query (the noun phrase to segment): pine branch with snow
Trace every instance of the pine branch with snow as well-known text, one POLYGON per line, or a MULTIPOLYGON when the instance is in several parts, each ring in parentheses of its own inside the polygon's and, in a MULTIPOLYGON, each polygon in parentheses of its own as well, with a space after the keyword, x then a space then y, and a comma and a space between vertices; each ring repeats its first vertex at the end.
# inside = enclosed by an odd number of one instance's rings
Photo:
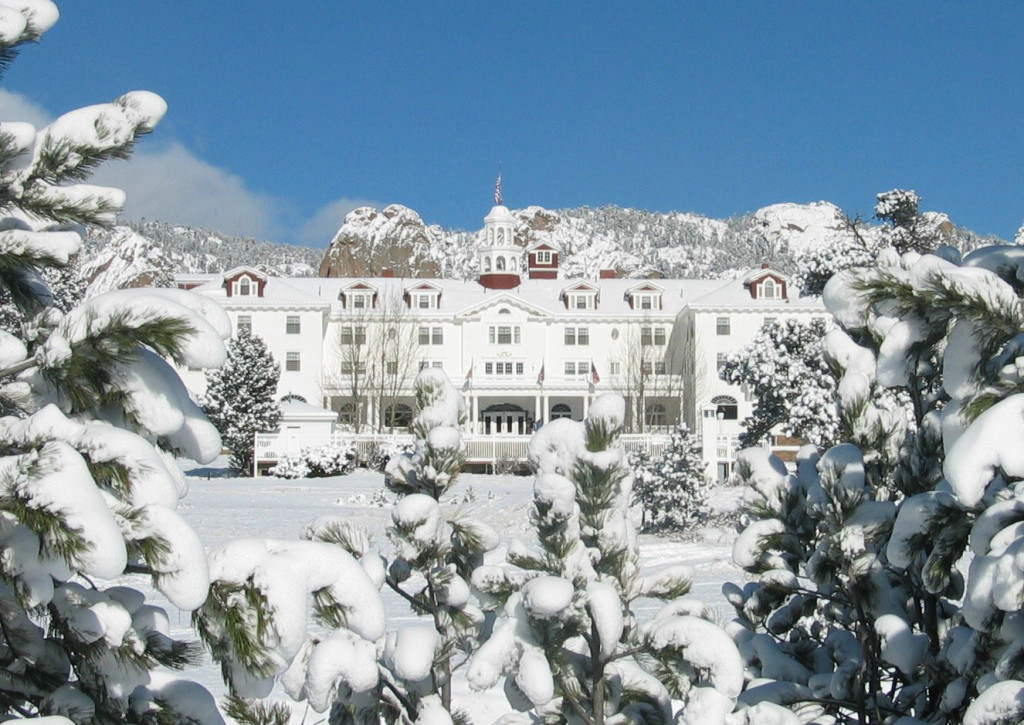
MULTIPOLYGON (((210 368, 221 364, 230 323, 225 313, 210 302, 178 290, 133 290, 103 294, 84 301, 55 294, 46 282, 60 277, 49 269, 68 266, 80 246, 79 230, 62 227, 67 222, 108 222, 124 202, 121 191, 79 184, 98 160, 125 157, 138 136, 153 129, 166 109, 160 98, 139 91, 111 103, 71 112, 37 133, 29 124, 2 124, 0 150, 0 295, 18 311, 18 322, 0 333, 0 401, 7 416, 0 418, 0 559, 0 647, 5 653, 0 664, 0 706, 5 714, 26 717, 53 716, 53 722, 147 722, 223 724, 212 698, 203 688, 160 671, 196 664, 196 646, 173 638, 167 614, 131 585, 133 575, 148 575, 154 587, 180 609, 193 610, 206 598, 209 582, 205 551, 194 533, 174 509, 187 488, 172 452, 207 462, 219 453, 220 441, 167 360, 210 368)), ((0 7, 0 59, 22 42, 35 39, 58 19, 56 7, 47 0, 27 0, 0 7)))

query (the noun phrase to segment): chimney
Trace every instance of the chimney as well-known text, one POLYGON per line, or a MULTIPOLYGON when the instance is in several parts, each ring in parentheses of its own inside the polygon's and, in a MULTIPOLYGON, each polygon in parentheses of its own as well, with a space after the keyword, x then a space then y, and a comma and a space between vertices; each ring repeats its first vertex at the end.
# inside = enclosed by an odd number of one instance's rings
POLYGON ((394 278, 395 274, 394 270, 390 268, 386 268, 382 270, 382 277, 387 278, 394 278))
POLYGON ((769 269, 770 267, 770 263, 768 262, 762 262, 761 267, 761 269, 769 269))
POLYGON ((602 269, 599 273, 599 279, 616 279, 618 276, 614 269, 602 269))

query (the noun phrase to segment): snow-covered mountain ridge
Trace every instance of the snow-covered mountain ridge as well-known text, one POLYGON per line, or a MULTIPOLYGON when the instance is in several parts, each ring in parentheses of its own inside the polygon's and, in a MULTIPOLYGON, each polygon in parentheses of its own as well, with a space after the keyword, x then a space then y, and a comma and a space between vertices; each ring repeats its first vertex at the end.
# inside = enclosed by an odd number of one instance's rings
MULTIPOLYGON (((173 274, 214 273, 245 264, 282 276, 349 276, 380 275, 386 268, 405 276, 471 279, 477 274, 474 248, 478 234, 425 223, 416 211, 395 203, 381 210, 365 207, 351 211, 325 250, 228 236, 212 231, 153 221, 90 231, 83 255, 83 269, 94 291, 146 284, 168 284, 173 274)), ((811 251, 832 245, 853 234, 841 210, 827 201, 805 204, 781 203, 730 219, 716 219, 693 213, 676 212, 658 213, 612 206, 553 210, 533 205, 513 212, 520 222, 516 242, 524 246, 545 241, 561 250, 560 268, 565 277, 596 277, 601 270, 613 269, 623 276, 726 277, 768 261, 783 271, 791 271, 797 259, 811 251)), ((966 249, 991 241, 952 223, 944 214, 928 213, 929 220, 948 243, 966 249)), ((879 226, 863 225, 861 235, 877 234, 879 226)))

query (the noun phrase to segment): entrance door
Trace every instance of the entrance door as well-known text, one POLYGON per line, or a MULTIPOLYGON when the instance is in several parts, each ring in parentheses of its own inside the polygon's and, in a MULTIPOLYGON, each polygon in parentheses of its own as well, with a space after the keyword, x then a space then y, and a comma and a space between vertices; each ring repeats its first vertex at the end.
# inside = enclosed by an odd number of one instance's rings
POLYGON ((489 407, 481 412, 481 417, 483 421, 485 434, 523 435, 527 433, 527 412, 518 406, 511 404, 497 404, 489 407))

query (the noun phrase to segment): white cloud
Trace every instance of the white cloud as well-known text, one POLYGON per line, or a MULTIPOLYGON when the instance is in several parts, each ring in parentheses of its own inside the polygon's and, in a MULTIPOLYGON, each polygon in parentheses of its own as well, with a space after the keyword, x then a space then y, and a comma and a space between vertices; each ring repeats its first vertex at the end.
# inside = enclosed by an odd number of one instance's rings
MULTIPOLYGON (((154 148, 153 143, 159 135, 159 127, 153 139, 143 139, 129 161, 114 161, 98 169, 88 182, 124 189, 128 198, 121 218, 133 220, 148 219, 206 228, 227 235, 247 236, 274 241, 284 240, 316 246, 326 246, 340 226, 348 212, 360 206, 384 206, 372 200, 340 198, 325 205, 309 219, 293 224, 294 210, 288 201, 247 188, 244 178, 206 162, 181 143, 173 142, 154 148)), ((27 121, 40 128, 51 122, 55 116, 24 95, 0 89, 0 119, 8 121, 27 121)))
POLYGON ((53 115, 23 95, 18 93, 0 89, 0 119, 7 121, 14 121, 27 122, 39 127, 46 125, 53 119, 53 115))
POLYGON ((129 219, 144 218, 206 228, 226 234, 274 240, 282 230, 278 220, 286 207, 279 199, 250 190, 241 178, 198 158, 180 143, 173 143, 161 150, 148 150, 142 142, 128 162, 115 161, 99 169, 89 182, 123 188, 127 195, 127 203, 122 216, 129 219))
POLYGON ((363 206, 369 206, 380 209, 385 205, 375 201, 362 199, 339 198, 325 205, 311 218, 298 229, 297 241, 313 246, 325 246, 330 242, 350 211, 363 206))

